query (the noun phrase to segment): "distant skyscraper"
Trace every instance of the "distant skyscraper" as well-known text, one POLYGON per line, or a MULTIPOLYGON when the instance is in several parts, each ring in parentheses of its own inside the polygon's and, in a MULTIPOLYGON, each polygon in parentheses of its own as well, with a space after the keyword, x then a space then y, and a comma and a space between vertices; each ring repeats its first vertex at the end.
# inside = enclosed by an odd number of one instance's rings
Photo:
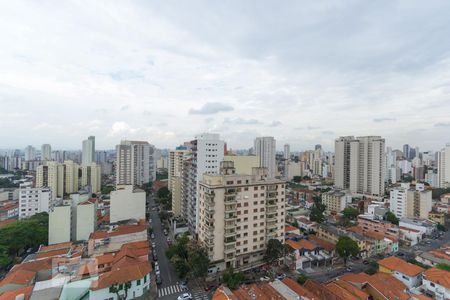
POLYGON ((406 145, 403 145, 403 153, 405 158, 408 159, 409 159, 410 155, 410 149, 411 149, 409 145, 408 144, 404 144, 406 145))
POLYGON ((116 162, 116 185, 135 185, 139 186, 150 182, 154 180, 154 165, 153 158, 154 146, 145 141, 121 141, 121 144, 116 146, 116 153, 117 157, 116 162))
POLYGON ((93 136, 89 136, 88 139, 83 141, 82 146, 82 165, 89 165, 94 162, 95 162, 95 137, 93 136))
POLYGON ((50 161, 51 159, 51 145, 49 144, 43 144, 41 148, 41 160, 44 161, 50 161))
POLYGON ((289 160, 290 158, 290 146, 289 144, 285 144, 284 147, 284 158, 285 160, 289 160))
POLYGON ((438 178, 438 184, 440 188, 450 187, 450 144, 447 144, 441 151, 437 152, 437 156, 438 178))
POLYGON ((260 167, 264 167, 268 169, 268 178, 274 178, 277 172, 276 165, 276 140, 272 137, 257 137, 254 142, 254 151, 256 155, 260 157, 260 167))
POLYGON ((348 189, 352 192, 377 196, 383 196, 385 187, 385 175, 386 167, 385 140, 378 136, 373 136, 359 137, 356 139, 352 136, 336 138, 335 145, 335 186, 344 189, 348 189))
POLYGON ((31 161, 36 159, 36 151, 34 147, 30 145, 25 148, 25 161, 31 161))
POLYGON ((322 146, 320 144, 316 144, 315 146, 315 150, 317 150, 322 149, 322 146))

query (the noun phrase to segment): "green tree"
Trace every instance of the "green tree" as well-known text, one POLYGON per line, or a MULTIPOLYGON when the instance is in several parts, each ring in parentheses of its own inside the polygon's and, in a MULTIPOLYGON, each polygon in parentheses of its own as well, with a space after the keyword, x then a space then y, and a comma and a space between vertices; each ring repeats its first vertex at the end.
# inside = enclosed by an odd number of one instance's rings
POLYGON ((9 265, 12 261, 10 254, 9 256, 9 251, 8 247, 4 246, 5 245, 0 245, 0 268, 4 268, 9 265))
POLYGON ((309 279, 306 275, 302 275, 302 274, 297 278, 297 282, 302 285, 309 279))
POLYGON ((389 211, 389 212, 386 213, 385 218, 388 221, 393 224, 397 225, 399 224, 399 220, 395 215, 395 214, 389 211))
POLYGON ((318 223, 322 223, 325 219, 325 217, 323 213, 325 210, 325 206, 322 204, 317 202, 313 204, 313 205, 311 208, 310 214, 309 216, 310 220, 318 223))
POLYGON ((108 185, 106 186, 102 186, 101 189, 101 194, 108 195, 113 191, 115 190, 114 186, 108 185))
POLYGON ((341 236, 339 238, 335 248, 338 255, 344 259, 344 264, 346 264, 348 258, 352 256, 356 256, 358 255, 360 250, 358 244, 348 236, 341 236))
POLYGON ((348 219, 351 220, 355 220, 359 214, 359 211, 355 208, 351 207, 347 207, 342 211, 343 217, 348 219))
POLYGON ((195 278, 199 278, 206 277, 207 274, 210 261, 209 262, 208 254, 206 249, 197 245, 192 245, 192 247, 190 247, 189 258, 188 262, 190 265, 191 270, 192 274, 191 275, 195 278))
POLYGON ((226 284, 227 287, 233 290, 237 288, 241 282, 245 279, 245 277, 244 273, 240 272, 235 272, 233 268, 230 268, 223 273, 222 278, 222 282, 226 284))
POLYGON ((127 282, 123 284, 118 284, 116 283, 112 285, 109 289, 110 292, 116 294, 118 299, 124 300, 127 299, 128 293, 128 291, 131 287, 131 282, 127 282), (124 294, 120 294, 121 289, 122 290, 124 290, 124 294))
POLYGON ((438 223, 436 227, 439 231, 443 231, 443 232, 447 231, 446 227, 443 225, 439 223, 438 223))
POLYGON ((444 270, 450 272, 450 264, 442 263, 440 263, 436 265, 436 268, 444 270))
POLYGON ((293 179, 294 182, 299 183, 301 182, 302 177, 300 176, 294 176, 293 179))
POLYGON ((169 189, 167 188, 169 187, 162 187, 158 190, 157 195, 157 197, 161 199, 164 198, 168 198, 170 193, 169 189))
POLYGON ((182 258, 177 255, 174 255, 170 260, 171 262, 174 266, 175 270, 180 278, 185 278, 190 271, 190 268, 188 264, 185 259, 182 258))
POLYGON ((279 260, 284 255, 285 251, 283 244, 278 240, 276 239, 270 239, 267 244, 266 251, 264 257, 265 261, 269 263, 273 263, 279 260))

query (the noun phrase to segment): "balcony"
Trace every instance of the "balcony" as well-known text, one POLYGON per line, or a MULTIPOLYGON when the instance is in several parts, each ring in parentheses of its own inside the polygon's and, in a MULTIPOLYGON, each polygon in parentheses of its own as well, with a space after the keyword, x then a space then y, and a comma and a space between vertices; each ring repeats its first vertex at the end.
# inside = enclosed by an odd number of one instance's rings
POLYGON ((266 227, 268 230, 275 229, 273 230, 277 229, 277 226, 276 221, 274 222, 268 222, 266 223, 266 227))
POLYGON ((229 203, 233 204, 237 203, 236 196, 234 195, 226 195, 224 201, 227 205, 229 203))
POLYGON ((276 237, 276 231, 267 231, 266 234, 267 239, 277 238, 276 237))
POLYGON ((236 210, 236 206, 234 205, 225 205, 225 213, 234 213, 236 210))
POLYGON ((234 229, 236 225, 234 221, 227 221, 229 222, 225 222, 225 227, 224 225, 225 230, 234 229))
POLYGON ((234 230, 226 230, 224 234, 224 237, 227 238, 234 238, 236 235, 236 231, 234 230))
POLYGON ((237 219, 237 215, 233 213, 227 213, 229 214, 225 214, 225 219, 224 217, 225 221, 227 221, 236 220, 237 219))
POLYGON ((236 193, 236 189, 232 188, 228 188, 227 190, 226 188, 225 194, 228 195, 234 195, 236 193))
POLYGON ((276 199, 277 196, 275 191, 268 191, 266 194, 266 198, 271 199, 276 199))
POLYGON ((214 214, 215 210, 214 206, 205 206, 205 211, 210 214, 214 214))
POLYGON ((226 247, 224 248, 224 252, 227 257, 228 254, 232 254, 234 255, 236 251, 235 246, 231 246, 233 247, 226 247))
POLYGON ((267 200, 266 203, 266 207, 267 209, 274 208, 276 209, 277 208, 277 204, 275 200, 267 200))
POLYGON ((276 223, 277 221, 277 217, 274 215, 268 215, 266 218, 266 222, 269 223, 276 223))

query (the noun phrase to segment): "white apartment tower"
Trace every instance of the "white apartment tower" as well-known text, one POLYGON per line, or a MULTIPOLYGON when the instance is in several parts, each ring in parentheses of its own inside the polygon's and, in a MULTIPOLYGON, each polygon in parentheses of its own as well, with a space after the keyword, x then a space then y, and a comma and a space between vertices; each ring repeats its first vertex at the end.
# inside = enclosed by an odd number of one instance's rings
POLYGON ((431 190, 425 190, 424 184, 416 184, 415 189, 411 188, 409 183, 401 183, 401 186, 393 189, 390 193, 390 208, 391 212, 395 214, 399 219, 404 218, 412 218, 427 219, 430 212, 432 208, 432 194, 431 190))
POLYGON ((411 184, 407 183, 402 183, 400 187, 396 187, 390 191, 390 211, 395 214, 397 218, 401 219, 402 218, 406 218, 408 213, 407 206, 407 202, 408 190, 411 184))
POLYGON ((241 270, 245 270, 262 263, 267 244, 270 239, 277 239, 283 243, 284 239, 285 209, 285 182, 280 180, 268 178, 266 168, 253 168, 253 175, 245 175, 235 174, 233 162, 229 161, 223 161, 220 174, 205 174, 199 185, 199 214, 198 239, 207 248, 210 261, 221 270, 232 267, 241 270))
POLYGON ((225 143, 220 138, 219 134, 203 133, 196 137, 196 139, 190 142, 192 154, 188 165, 188 169, 185 174, 188 178, 183 182, 187 185, 183 187, 186 207, 186 214, 189 227, 192 232, 197 232, 198 222, 198 211, 199 207, 198 190, 198 184, 204 174, 218 174, 220 169, 220 164, 223 160, 224 156, 225 143))
POLYGON ((30 145, 25 148, 25 161, 32 161, 36 159, 36 149, 32 146, 30 145))
POLYGON ((437 156, 438 178, 438 184, 440 188, 445 188, 450 186, 450 144, 447 144, 441 151, 437 152, 437 156))
POLYGON ((153 160, 154 146, 145 141, 122 141, 119 145, 116 146, 116 153, 117 157, 116 162, 116 185, 133 185, 140 186, 155 180, 155 166, 153 160))
POLYGON ((386 169, 385 140, 379 136, 368 136, 355 138, 351 136, 341 137, 335 140, 335 186, 342 189, 349 189, 352 193, 356 193, 377 196, 383 196, 385 188, 385 175, 386 169))
POLYGON ((284 158, 285 160, 289 160, 290 158, 290 146, 289 144, 285 144, 284 147, 284 158))
POLYGON ((31 183, 25 183, 20 185, 19 192, 19 219, 22 219, 30 217, 38 213, 45 212, 49 212, 49 210, 53 208, 52 193, 50 188, 33 188, 31 183))
POLYGON ((94 162, 95 162, 95 137, 93 136, 89 136, 88 139, 82 141, 82 165, 88 165, 94 162))
POLYGON ((268 178, 275 178, 277 172, 276 161, 276 140, 272 137, 257 137, 254 142, 254 149, 255 155, 260 157, 260 167, 267 168, 268 172, 268 178))
POLYGON ((41 160, 44 161, 50 161, 51 159, 51 145, 49 144, 43 144, 41 147, 41 160))
POLYGON ((81 185, 82 187, 86 186, 90 186, 91 188, 92 193, 99 193, 101 189, 101 165, 98 164, 94 162, 88 165, 85 165, 81 166, 81 185))

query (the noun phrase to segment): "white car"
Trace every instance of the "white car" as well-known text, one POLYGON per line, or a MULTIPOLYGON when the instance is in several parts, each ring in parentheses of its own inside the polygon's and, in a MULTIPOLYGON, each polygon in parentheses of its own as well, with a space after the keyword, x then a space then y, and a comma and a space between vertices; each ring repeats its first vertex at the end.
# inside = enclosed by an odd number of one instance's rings
POLYGON ((160 274, 160 270, 158 262, 155 262, 155 274, 160 274))
POLYGON ((177 300, 191 300, 193 299, 191 294, 189 293, 183 293, 182 295, 178 296, 177 300))
POLYGON ((266 276, 264 276, 260 278, 260 281, 270 281, 271 280, 270 277, 266 276))

